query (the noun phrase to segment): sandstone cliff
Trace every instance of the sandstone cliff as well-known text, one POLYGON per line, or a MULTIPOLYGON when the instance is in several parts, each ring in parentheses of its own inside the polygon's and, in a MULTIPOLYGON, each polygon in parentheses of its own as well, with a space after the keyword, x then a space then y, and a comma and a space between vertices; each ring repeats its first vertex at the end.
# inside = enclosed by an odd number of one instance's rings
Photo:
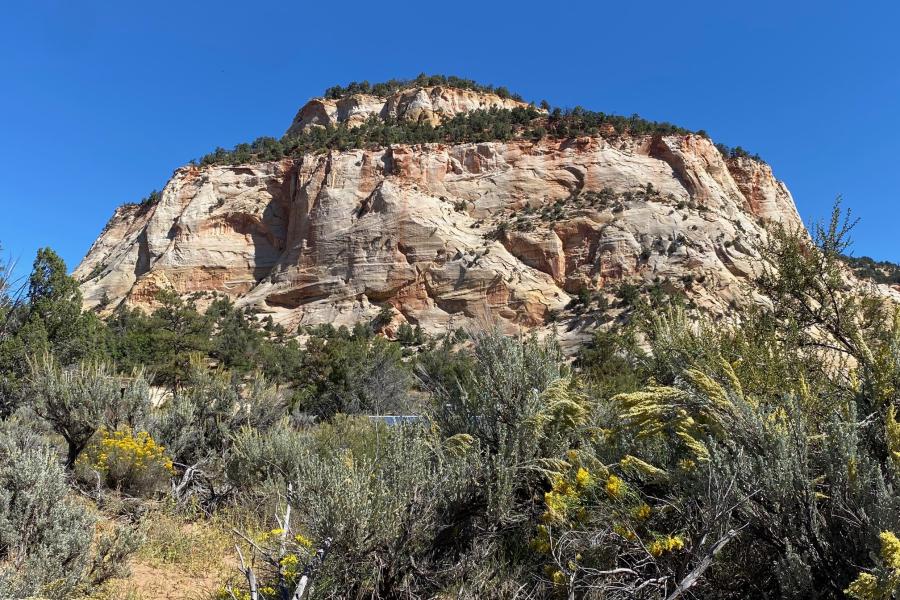
MULTIPOLYGON (((233 297, 239 305, 252 305, 287 326, 323 323, 348 324, 371 318, 389 303, 404 319, 434 333, 469 324, 496 324, 509 330, 546 324, 582 289, 612 291, 622 282, 658 282, 682 290, 698 305, 717 314, 753 299, 745 283, 760 261, 754 246, 766 237, 767 221, 801 225, 791 195, 766 164, 747 158, 725 158, 707 138, 697 135, 623 135, 464 144, 393 145, 387 148, 311 154, 285 160, 233 166, 184 167, 175 172, 155 205, 120 207, 74 274, 81 279, 86 306, 108 310, 121 303, 151 307, 157 290, 168 288, 183 294, 216 291, 233 297)), ((290 129, 385 115, 408 119, 439 119, 471 108, 518 104, 489 94, 428 87, 383 98, 360 96, 335 101, 313 100, 301 109, 290 129)))
POLYGON ((412 121, 428 121, 435 125, 445 118, 479 109, 502 108, 508 109, 527 105, 512 98, 503 98, 495 94, 443 86, 430 86, 403 90, 386 97, 363 94, 357 94, 338 99, 317 98, 310 101, 299 110, 286 134, 291 135, 313 126, 335 125, 339 123, 358 124, 373 116, 383 119, 391 118, 412 121))

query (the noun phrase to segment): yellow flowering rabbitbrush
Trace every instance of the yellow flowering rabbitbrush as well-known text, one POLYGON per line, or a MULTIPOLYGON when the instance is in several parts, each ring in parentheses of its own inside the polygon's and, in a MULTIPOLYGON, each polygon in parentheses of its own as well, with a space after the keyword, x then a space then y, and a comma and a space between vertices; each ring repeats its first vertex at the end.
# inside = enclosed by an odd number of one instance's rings
POLYGON ((684 540, 679 536, 666 536, 655 539, 647 546, 648 552, 655 557, 659 557, 668 552, 672 552, 680 550, 684 548, 684 540))
POLYGON ((79 457, 76 466, 78 470, 97 473, 110 488, 119 489, 128 493, 152 493, 161 487, 174 472, 173 462, 166 453, 164 447, 156 442, 148 432, 142 431, 135 434, 127 427, 113 432, 102 428, 95 439, 79 457))
POLYGON ((900 540, 892 531, 884 531, 879 534, 881 566, 874 573, 862 572, 848 587, 844 592, 850 597, 859 600, 888 600, 897 596, 900 591, 900 540))
POLYGON ((606 483, 605 489, 608 495, 612 498, 617 499, 622 495, 624 488, 624 484, 623 480, 615 475, 610 475, 606 483))

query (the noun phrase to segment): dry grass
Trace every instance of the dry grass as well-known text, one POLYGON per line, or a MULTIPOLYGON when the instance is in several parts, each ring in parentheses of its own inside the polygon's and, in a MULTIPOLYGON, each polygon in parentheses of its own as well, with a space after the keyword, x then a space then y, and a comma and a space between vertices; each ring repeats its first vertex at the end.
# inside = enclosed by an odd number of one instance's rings
POLYGON ((155 509, 143 518, 141 525, 144 541, 129 563, 130 573, 127 577, 110 580, 91 596, 91 600, 207 600, 214 597, 228 579, 235 574, 234 537, 224 517, 208 517, 183 516, 164 509, 155 509))

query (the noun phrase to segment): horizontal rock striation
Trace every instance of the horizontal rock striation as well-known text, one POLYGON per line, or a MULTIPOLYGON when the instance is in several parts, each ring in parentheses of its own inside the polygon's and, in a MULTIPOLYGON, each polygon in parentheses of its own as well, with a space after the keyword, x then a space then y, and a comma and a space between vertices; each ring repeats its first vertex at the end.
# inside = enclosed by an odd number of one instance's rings
MULTIPOLYGON (((745 158, 725 159, 708 139, 698 135, 624 136, 448 145, 434 144, 332 152, 279 161, 235 166, 184 167, 176 171, 155 205, 120 207, 77 269, 87 306, 108 310, 120 304, 151 307, 160 288, 184 294, 216 291, 270 315, 287 326, 324 323, 349 324, 376 316, 382 306, 392 305, 406 320, 434 333, 474 323, 513 330, 545 325, 582 290, 613 290, 622 282, 661 282, 681 288, 703 309, 720 314, 753 298, 746 283, 760 262, 756 249, 771 220, 802 227, 790 193, 764 163, 745 158)), ((506 100, 469 91, 432 88, 399 93, 396 98, 355 97, 337 101, 315 100, 301 109, 292 129, 391 112, 404 118, 430 118, 506 100)))
POLYGON ((287 134, 296 134, 312 126, 334 126, 345 122, 350 126, 361 124, 373 116, 384 119, 406 120, 416 122, 427 121, 435 125, 445 118, 480 109, 500 108, 505 109, 528 106, 526 103, 510 98, 503 98, 495 94, 444 86, 405 89, 385 97, 362 94, 357 94, 338 99, 317 98, 310 101, 299 110, 287 134))

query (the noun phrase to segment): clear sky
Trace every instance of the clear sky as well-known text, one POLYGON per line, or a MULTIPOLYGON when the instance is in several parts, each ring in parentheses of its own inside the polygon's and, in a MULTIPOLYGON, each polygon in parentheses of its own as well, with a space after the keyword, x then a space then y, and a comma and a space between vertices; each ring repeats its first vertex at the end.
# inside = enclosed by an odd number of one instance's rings
POLYGON ((27 269, 38 246, 53 246, 74 269, 118 204, 136 200, 161 187, 176 167, 215 148, 284 132, 301 103, 332 85, 366 79, 372 82, 427 73, 453 74, 507 87, 532 100, 666 120, 693 129, 705 129, 716 141, 758 152, 788 185, 807 224, 825 215, 838 193, 861 219, 852 253, 900 262, 897 230, 900 214, 900 2, 716 1, 529 2, 525 1, 377 2, 161 1, 31 0, 3 3, 0 28, 0 244, 27 269))

